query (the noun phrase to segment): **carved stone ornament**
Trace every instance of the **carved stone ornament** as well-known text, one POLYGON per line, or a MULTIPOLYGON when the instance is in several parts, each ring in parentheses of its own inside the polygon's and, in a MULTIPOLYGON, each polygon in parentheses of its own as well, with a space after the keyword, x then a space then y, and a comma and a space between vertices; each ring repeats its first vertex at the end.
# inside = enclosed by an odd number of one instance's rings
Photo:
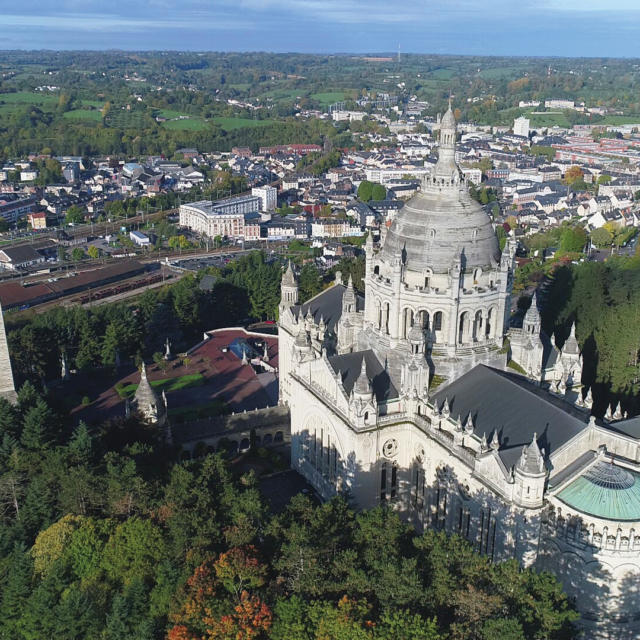
POLYGON ((388 440, 383 444, 382 451, 383 456, 387 458, 392 458, 397 454, 398 450, 398 444, 397 440, 392 438, 388 440))

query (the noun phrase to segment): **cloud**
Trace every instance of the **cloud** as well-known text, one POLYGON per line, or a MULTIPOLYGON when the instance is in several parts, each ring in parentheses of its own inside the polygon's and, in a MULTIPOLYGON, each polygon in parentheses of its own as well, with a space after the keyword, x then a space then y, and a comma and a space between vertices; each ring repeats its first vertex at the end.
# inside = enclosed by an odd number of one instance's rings
POLYGON ((139 18, 106 14, 67 14, 53 15, 31 15, 5 14, 1 19, 3 26, 21 28, 40 28, 62 30, 98 31, 102 32, 115 31, 136 31, 152 29, 182 29, 232 30, 253 27, 253 22, 243 19, 218 18, 214 20, 209 16, 195 16, 179 19, 139 18))

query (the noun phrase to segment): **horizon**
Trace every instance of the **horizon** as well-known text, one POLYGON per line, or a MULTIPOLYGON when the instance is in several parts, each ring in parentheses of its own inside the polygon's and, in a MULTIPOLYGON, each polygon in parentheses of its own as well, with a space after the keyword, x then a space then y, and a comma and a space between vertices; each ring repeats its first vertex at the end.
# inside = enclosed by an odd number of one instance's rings
POLYGON ((479 0, 433 0, 428 4, 423 0, 405 0, 401 7, 391 7, 382 0, 221 0, 213 7, 204 0, 184 0, 177 8, 166 0, 113 1, 106 9, 101 0, 36 0, 30 14, 14 7, 0 17, 0 24, 5 28, 0 36, 0 50, 89 51, 252 52, 353 55, 382 51, 396 56, 399 46, 402 54, 508 57, 621 58, 640 58, 640 51, 634 37, 640 25, 640 7, 631 0, 566 0, 526 0, 516 6, 506 0, 499 0, 489 9, 479 0))

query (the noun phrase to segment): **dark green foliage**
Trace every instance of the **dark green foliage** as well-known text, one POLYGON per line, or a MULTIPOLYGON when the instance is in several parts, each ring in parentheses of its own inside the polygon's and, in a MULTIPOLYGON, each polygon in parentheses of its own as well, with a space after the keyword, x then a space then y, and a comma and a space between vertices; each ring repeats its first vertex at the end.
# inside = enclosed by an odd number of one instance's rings
POLYGON ((606 403, 622 399, 624 408, 634 415, 638 410, 635 399, 639 388, 640 326, 640 265, 637 258, 613 258, 604 263, 587 263, 558 268, 554 273, 543 310, 543 322, 547 333, 555 333, 557 339, 561 345, 568 336, 571 322, 576 322, 576 335, 584 356, 585 368, 583 383, 588 387, 595 384, 594 390, 597 412, 605 413, 606 403))
MULTIPOLYGON (((16 414, 18 439, 0 481, 2 503, 10 505, 0 515, 0 637, 29 640, 53 637, 96 640, 113 638, 162 639, 177 619, 186 619, 195 628, 211 625, 198 617, 198 597, 206 597, 214 618, 235 613, 241 583, 261 603, 260 615, 274 611, 273 626, 260 638, 317 638, 322 632, 330 637, 381 640, 393 637, 433 640, 490 636, 496 632, 510 639, 571 638, 574 614, 557 583, 550 575, 520 570, 515 562, 493 565, 461 539, 431 532, 418 536, 393 510, 381 507, 356 514, 343 496, 317 506, 306 495, 297 495, 280 515, 270 516, 261 498, 254 474, 237 475, 219 454, 179 463, 176 453, 163 447, 158 433, 134 422, 112 422, 94 430, 81 423, 71 430, 31 385, 23 386, 16 414), (243 566, 228 563, 230 558, 258 558, 256 567, 248 563, 246 577, 239 577, 243 566), (211 571, 212 561, 225 559, 224 579, 211 571), (34 572, 31 553, 47 568, 34 572)), ((12 438, 13 428, 4 425, 5 435, 12 438)))

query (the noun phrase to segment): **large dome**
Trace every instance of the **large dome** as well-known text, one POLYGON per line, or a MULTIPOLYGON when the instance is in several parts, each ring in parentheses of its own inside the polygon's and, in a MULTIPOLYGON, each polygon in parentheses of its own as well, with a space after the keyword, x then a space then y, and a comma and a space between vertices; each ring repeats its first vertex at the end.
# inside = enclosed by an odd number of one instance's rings
POLYGON ((478 203, 471 198, 455 159, 456 133, 456 123, 450 103, 449 108, 441 122, 439 158, 430 175, 423 180, 422 190, 404 205, 393 222, 387 234, 382 251, 382 258, 390 262, 397 256, 401 256, 409 270, 420 271, 431 269, 433 273, 446 273, 459 258, 463 270, 494 267, 501 261, 498 241, 489 218, 478 203))
POLYGON ((403 255, 408 269, 419 271, 429 268, 435 273, 446 273, 457 258, 461 258, 463 268, 467 269, 478 267, 487 268, 500 263, 500 252, 497 237, 489 218, 480 205, 469 196, 464 184, 439 188, 425 183, 422 191, 409 200, 399 212, 388 230, 382 251, 383 259, 390 261, 396 256, 403 255))

